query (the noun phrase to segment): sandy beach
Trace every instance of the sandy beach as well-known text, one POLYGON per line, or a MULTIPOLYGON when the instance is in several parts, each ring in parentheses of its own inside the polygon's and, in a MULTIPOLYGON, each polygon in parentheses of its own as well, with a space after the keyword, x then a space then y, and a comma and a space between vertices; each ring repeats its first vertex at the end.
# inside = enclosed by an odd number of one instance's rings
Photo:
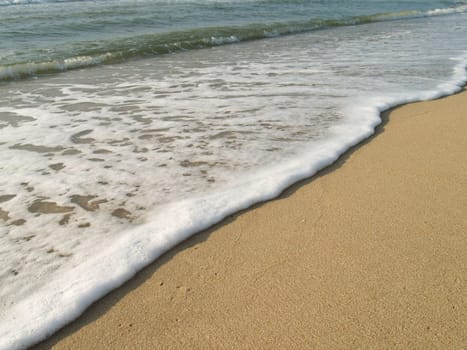
POLYGON ((40 345, 36 349, 369 349, 465 349, 467 342, 467 93, 463 92, 440 100, 406 105, 387 113, 375 136, 346 153, 339 161, 310 179, 293 186, 279 198, 234 215, 212 229, 198 234, 163 256, 123 286, 96 303, 77 320, 40 345))

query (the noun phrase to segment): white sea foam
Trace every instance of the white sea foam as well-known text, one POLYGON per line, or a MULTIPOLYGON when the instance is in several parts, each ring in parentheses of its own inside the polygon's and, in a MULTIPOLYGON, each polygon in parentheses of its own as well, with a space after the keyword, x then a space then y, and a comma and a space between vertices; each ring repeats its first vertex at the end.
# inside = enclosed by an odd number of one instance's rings
POLYGON ((426 12, 428 16, 443 15, 455 13, 460 13, 467 12, 467 5, 460 5, 456 7, 445 8, 441 8, 432 10, 426 12))
POLYGON ((209 43, 216 45, 219 45, 233 43, 239 42, 240 40, 238 37, 234 36, 230 36, 228 37, 212 37, 209 39, 209 43))
POLYGON ((29 77, 38 73, 44 73, 62 71, 101 64, 111 59, 116 54, 109 53, 93 56, 78 56, 65 59, 58 61, 54 61, 22 63, 8 66, 0 66, 0 80, 14 79, 18 79, 25 76, 29 77))
POLYGON ((466 79, 467 20, 461 15, 404 22, 391 22, 336 29, 239 45, 177 54, 132 63, 71 72, 53 77, 0 86, 0 168, 0 195, 5 195, 0 206, 8 217, 0 228, 0 306, 0 349, 24 348, 45 337, 77 316, 92 302, 133 276, 135 272, 187 237, 254 203, 276 197, 284 188, 332 163, 347 149, 373 133, 374 127, 380 123, 379 112, 397 104, 449 94, 459 90, 466 79), (45 203, 61 213, 45 214, 50 208, 45 203))

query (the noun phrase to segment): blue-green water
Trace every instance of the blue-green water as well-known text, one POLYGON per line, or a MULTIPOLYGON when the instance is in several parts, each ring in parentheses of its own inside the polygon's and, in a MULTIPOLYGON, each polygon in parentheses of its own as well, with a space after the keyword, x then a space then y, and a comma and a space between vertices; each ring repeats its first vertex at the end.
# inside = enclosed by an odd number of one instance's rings
POLYGON ((27 348, 79 315, 87 306, 185 238, 252 204, 278 196, 284 188, 332 163, 351 146, 371 135, 380 121, 379 112, 392 106, 416 100, 436 98, 459 90, 466 80, 467 48, 467 1, 147 1, 48 1, 0 0, 0 349, 27 348))
POLYGON ((465 11, 466 1, 397 1, 391 2, 378 0, 352 1, 256 1, 252 0, 230 1, 177 1, 145 0, 137 1, 119 0, 97 1, 17 1, 3 0, 0 4, 0 79, 9 79, 104 63, 120 62, 129 58, 155 55, 163 53, 200 48, 235 42, 303 32, 337 26, 405 18, 422 17, 437 9, 456 11, 465 11))

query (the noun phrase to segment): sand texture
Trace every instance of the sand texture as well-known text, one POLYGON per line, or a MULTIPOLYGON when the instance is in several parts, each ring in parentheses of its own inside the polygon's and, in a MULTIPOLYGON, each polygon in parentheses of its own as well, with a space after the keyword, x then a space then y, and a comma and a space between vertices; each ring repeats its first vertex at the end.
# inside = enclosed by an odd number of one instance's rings
POLYGON ((83 316, 37 348, 44 349, 370 349, 467 349, 467 92, 462 93, 441 100, 412 104, 398 108, 386 116, 375 137, 350 151, 335 164, 309 180, 292 187, 278 199, 233 216, 221 224, 190 239, 141 272, 131 281, 95 304, 83 316))

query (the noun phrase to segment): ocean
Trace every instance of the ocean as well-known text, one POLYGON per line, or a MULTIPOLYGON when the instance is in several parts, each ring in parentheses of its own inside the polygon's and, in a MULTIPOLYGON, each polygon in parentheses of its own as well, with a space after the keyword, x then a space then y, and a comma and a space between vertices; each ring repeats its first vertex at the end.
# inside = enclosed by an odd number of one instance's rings
POLYGON ((23 349, 41 340, 81 314, 88 305, 133 276, 138 271, 179 242, 242 209, 278 196, 285 188, 334 162, 345 150, 372 135, 383 110, 412 101, 431 99, 458 92, 467 80, 467 1, 298 0, 173 0, 98 0, 92 1, 0 0, 0 349, 23 349))

